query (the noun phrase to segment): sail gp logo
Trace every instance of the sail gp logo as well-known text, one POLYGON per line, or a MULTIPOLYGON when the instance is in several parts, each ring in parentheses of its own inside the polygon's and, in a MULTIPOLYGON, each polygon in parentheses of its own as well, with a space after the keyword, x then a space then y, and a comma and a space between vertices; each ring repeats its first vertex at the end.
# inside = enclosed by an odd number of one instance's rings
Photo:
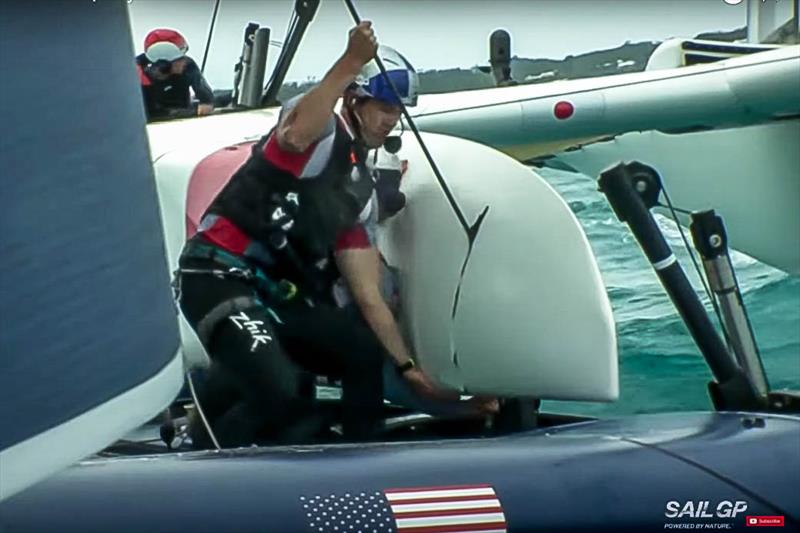
POLYGON ((264 325, 264 321, 251 319, 246 313, 241 312, 237 315, 232 315, 228 318, 241 330, 247 330, 250 334, 253 341, 250 352, 253 352, 261 344, 266 345, 272 340, 272 336, 262 327, 264 325))
POLYGON ((732 501, 724 500, 714 505, 708 500, 689 501, 684 502, 672 501, 667 502, 664 514, 666 518, 681 520, 676 522, 668 522, 664 523, 664 529, 732 529, 733 525, 729 522, 714 522, 705 520, 698 522, 693 522, 686 519, 708 519, 712 518, 733 519, 746 511, 748 506, 746 501, 732 501))

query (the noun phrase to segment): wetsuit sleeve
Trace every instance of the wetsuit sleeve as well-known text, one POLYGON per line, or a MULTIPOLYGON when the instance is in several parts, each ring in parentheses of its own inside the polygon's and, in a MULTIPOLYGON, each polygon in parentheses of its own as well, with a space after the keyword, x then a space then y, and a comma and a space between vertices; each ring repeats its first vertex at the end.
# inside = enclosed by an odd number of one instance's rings
MULTIPOLYGON (((263 154, 264 159, 281 169, 299 178, 314 178, 324 170, 331 156, 336 130, 336 117, 332 113, 320 137, 303 152, 299 153, 291 152, 282 149, 277 141, 276 129, 273 129, 264 145, 263 154)), ((285 103, 282 108, 279 117, 279 122, 298 102, 302 95, 298 95, 285 103)))
POLYGON ((185 74, 188 78, 189 84, 192 88, 198 100, 203 104, 213 104, 214 100, 213 91, 205 79, 196 63, 190 59, 190 61, 186 68, 185 74))

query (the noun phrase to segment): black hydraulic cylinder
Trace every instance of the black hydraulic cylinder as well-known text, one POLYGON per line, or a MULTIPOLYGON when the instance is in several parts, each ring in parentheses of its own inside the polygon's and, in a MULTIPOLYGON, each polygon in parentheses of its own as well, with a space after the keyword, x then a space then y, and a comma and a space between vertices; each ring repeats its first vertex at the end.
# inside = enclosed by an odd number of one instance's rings
POLYGON ((607 197, 615 213, 620 220, 627 223, 653 267, 703 355, 717 382, 721 384, 734 381, 738 383, 743 376, 714 327, 700 301, 649 210, 656 204, 661 188, 660 177, 654 169, 641 163, 635 162, 627 164, 620 164, 602 173, 599 179, 599 188, 607 197))

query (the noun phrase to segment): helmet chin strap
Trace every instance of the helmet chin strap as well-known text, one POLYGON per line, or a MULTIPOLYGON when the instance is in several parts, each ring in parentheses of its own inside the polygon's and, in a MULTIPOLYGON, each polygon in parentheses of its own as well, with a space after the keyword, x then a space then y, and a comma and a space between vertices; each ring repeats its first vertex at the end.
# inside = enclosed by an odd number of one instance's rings
POLYGON ((363 120, 360 116, 360 114, 356 111, 355 106, 352 110, 352 115, 354 118, 354 129, 360 138, 363 139, 363 120))
POLYGON ((344 106, 348 114, 349 121, 355 135, 356 140, 363 143, 362 125, 363 121, 355 109, 358 99, 354 97, 349 101, 353 102, 344 106))
POLYGON ((357 102, 347 108, 351 118, 351 125, 355 135, 356 142, 360 144, 367 149, 376 148, 376 147, 368 145, 363 134, 364 126, 364 122, 356 109, 357 102))

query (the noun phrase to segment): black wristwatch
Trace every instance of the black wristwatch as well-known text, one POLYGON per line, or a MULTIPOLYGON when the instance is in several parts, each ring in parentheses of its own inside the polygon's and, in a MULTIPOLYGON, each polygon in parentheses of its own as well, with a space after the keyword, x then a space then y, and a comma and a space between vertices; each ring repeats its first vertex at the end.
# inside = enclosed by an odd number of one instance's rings
POLYGON ((396 370, 399 375, 403 375, 411 369, 415 368, 415 363, 413 359, 410 359, 401 365, 396 365, 396 370))

